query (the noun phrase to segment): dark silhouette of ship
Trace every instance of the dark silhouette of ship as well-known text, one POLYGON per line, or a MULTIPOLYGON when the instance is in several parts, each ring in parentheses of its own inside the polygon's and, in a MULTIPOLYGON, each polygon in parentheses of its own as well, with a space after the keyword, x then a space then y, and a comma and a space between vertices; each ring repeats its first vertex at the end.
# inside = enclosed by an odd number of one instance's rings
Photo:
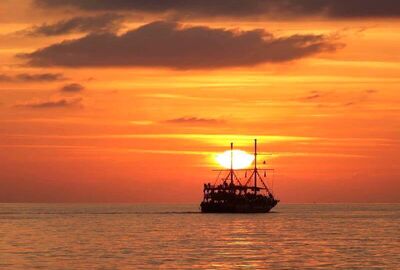
POLYGON ((251 169, 247 169, 237 170, 233 168, 233 143, 231 143, 231 165, 229 170, 216 170, 220 172, 227 172, 226 176, 222 178, 222 183, 217 183, 218 179, 213 185, 209 183, 204 184, 204 198, 200 205, 202 213, 267 213, 278 204, 279 200, 275 198, 272 192, 266 183, 267 172, 272 171, 274 169, 258 168, 257 165, 257 140, 255 140, 254 151, 254 167, 251 169), (236 171, 244 171, 245 175, 244 180, 246 181, 243 185, 236 171), (247 177, 247 172, 251 173, 249 177, 247 177))

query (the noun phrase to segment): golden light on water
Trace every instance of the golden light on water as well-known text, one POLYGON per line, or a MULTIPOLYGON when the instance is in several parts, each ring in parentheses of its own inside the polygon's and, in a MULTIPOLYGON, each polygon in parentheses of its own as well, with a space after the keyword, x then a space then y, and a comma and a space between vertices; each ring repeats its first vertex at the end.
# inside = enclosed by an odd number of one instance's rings
MULTIPOLYGON (((233 168, 236 169, 243 169, 249 167, 252 163, 254 159, 254 156, 244 151, 240 150, 234 150, 232 151, 233 161, 233 168)), ((222 167, 229 168, 231 167, 231 150, 228 150, 216 156, 216 160, 222 167)))

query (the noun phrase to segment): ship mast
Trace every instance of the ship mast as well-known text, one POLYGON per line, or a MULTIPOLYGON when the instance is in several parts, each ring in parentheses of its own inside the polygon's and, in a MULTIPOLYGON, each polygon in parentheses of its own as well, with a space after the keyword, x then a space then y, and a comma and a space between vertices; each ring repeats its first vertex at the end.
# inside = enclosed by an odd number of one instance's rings
POLYGON ((231 164, 230 175, 230 179, 232 185, 234 180, 233 178, 234 178, 233 163, 233 144, 231 141, 231 164))
POLYGON ((257 178, 258 174, 257 169, 257 139, 255 139, 254 142, 255 142, 254 147, 254 173, 253 171, 254 177, 254 194, 258 193, 257 192, 257 178))

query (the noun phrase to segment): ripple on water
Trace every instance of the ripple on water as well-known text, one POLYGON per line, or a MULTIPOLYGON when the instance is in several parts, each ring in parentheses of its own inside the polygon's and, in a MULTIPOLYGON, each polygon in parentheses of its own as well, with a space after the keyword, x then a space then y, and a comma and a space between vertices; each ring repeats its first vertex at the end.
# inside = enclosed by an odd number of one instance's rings
POLYGON ((38 269, 152 269, 156 268, 169 269, 183 268, 200 269, 240 269, 244 268, 279 269, 304 267, 313 268, 342 269, 357 268, 361 269, 370 268, 396 269, 400 263, 400 222, 400 206, 396 204, 374 205, 280 205, 274 213, 268 214, 223 215, 199 214, 197 205, 62 205, 2 204, 0 208, 0 269, 38 269))

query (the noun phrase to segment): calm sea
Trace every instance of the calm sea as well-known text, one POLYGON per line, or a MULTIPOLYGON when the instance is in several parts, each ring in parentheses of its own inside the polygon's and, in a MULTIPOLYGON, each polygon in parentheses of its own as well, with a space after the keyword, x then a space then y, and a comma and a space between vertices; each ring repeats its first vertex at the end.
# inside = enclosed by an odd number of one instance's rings
POLYGON ((60 204, 0 204, 0 269, 174 269, 315 269, 319 268, 334 269, 400 269, 400 204, 330 204, 280 205, 270 214, 200 214, 197 205, 134 205, 122 204, 98 205, 60 204))

